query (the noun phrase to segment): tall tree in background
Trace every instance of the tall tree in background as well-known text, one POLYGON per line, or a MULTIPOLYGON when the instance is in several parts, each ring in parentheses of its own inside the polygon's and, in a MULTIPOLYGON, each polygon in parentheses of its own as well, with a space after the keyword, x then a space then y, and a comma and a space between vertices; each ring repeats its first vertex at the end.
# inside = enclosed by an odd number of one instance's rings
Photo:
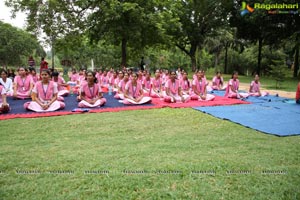
POLYGON ((246 44, 245 40, 236 38, 236 28, 232 28, 224 26, 220 29, 216 30, 217 31, 205 39, 205 43, 209 51, 215 54, 215 60, 214 67, 217 67, 221 53, 224 49, 225 53, 224 58, 224 74, 228 73, 228 52, 229 48, 232 48, 240 52, 240 53, 243 52, 244 48, 245 48, 246 44))
POLYGON ((91 6, 94 11, 89 17, 88 24, 88 33, 92 41, 98 41, 104 39, 116 45, 121 45, 122 58, 121 65, 126 65, 127 59, 127 45, 137 50, 141 50, 148 45, 154 45, 162 42, 162 34, 160 30, 156 25, 159 19, 156 7, 157 5, 154 0, 143 1, 143 0, 124 1, 120 0, 104 0, 99 1, 95 1, 91 6))
MULTIPOLYGON (((270 14, 267 10, 263 9, 255 9, 253 13, 250 13, 242 16, 240 15, 241 3, 240 1, 235 1, 234 9, 232 9, 230 23, 232 26, 237 27, 238 32, 237 33, 238 37, 248 40, 254 43, 258 43, 258 47, 257 64, 256 71, 259 75, 263 69, 261 65, 262 55, 262 49, 263 45, 267 45, 274 46, 278 45, 282 39, 289 37, 294 33, 295 29, 293 25, 297 20, 299 23, 299 15, 289 14, 270 14)), ((290 1, 284 0, 267 0, 263 1, 256 1, 264 4, 273 3, 298 3, 294 0, 290 1)), ((251 2, 249 1, 249 5, 251 6, 251 2)))
POLYGON ((52 67, 54 67, 54 46, 56 40, 63 37, 69 33, 76 31, 81 32, 81 27, 83 27, 83 23, 86 18, 85 12, 87 8, 83 3, 83 1, 74 1, 61 0, 63 1, 55 0, 40 0, 36 1, 22 0, 18 1, 10 0, 6 0, 5 2, 7 6, 13 8, 13 16, 16 12, 20 11, 28 13, 27 18, 27 31, 28 31, 37 35, 45 35, 45 40, 47 44, 51 46, 52 60, 52 67))
POLYGON ((203 48, 204 42, 206 37, 211 34, 217 29, 226 24, 227 15, 227 11, 231 4, 231 1, 215 0, 175 0, 170 3, 168 10, 170 10, 169 14, 164 14, 165 20, 164 29, 166 30, 166 34, 172 36, 173 41, 178 48, 184 52, 190 57, 191 61, 192 70, 195 70, 196 66, 196 55, 197 48, 203 48))
POLYGON ((28 18, 28 29, 33 31, 42 30, 46 34, 51 45, 55 40, 75 31, 82 32, 88 31, 91 41, 98 41, 103 39, 116 45, 120 45, 122 50, 122 65, 126 65, 127 54, 126 49, 129 44, 132 48, 142 49, 148 45, 160 43, 161 34, 156 24, 158 18, 156 10, 157 0, 151 0, 146 1, 140 0, 127 1, 119 0, 97 0, 93 1, 83 0, 78 1, 60 0, 54 0, 46 1, 40 0, 36 2, 25 0, 16 1, 12 0, 6 0, 7 5, 14 8, 14 11, 26 11, 29 13, 28 18))
POLYGON ((27 65, 27 60, 29 56, 34 54, 35 51, 38 54, 45 54, 45 53, 42 49, 42 48, 38 43, 37 39, 32 35, 24 31, 14 27, 9 24, 4 23, 0 21, 0 64, 5 66, 10 65, 18 65, 25 64, 22 60, 23 57, 26 57, 26 63, 27 65))

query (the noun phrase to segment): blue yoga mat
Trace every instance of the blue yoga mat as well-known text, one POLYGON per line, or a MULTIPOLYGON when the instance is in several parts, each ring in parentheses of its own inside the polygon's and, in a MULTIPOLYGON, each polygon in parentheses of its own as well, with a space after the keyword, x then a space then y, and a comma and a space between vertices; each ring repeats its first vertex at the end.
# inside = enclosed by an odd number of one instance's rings
POLYGON ((274 101, 261 103, 257 103, 244 105, 222 106, 208 107, 195 107, 195 109, 214 116, 222 119, 226 119, 231 121, 253 129, 269 134, 280 136, 300 135, 300 106, 290 100, 284 99, 280 101, 274 101))
MULTIPOLYGON (((35 112, 31 111, 25 110, 23 105, 27 102, 31 100, 30 99, 24 100, 13 100, 13 98, 11 97, 7 97, 7 100, 9 104, 11 109, 9 113, 6 114, 16 114, 33 113, 35 112)), ((114 98, 114 95, 109 95, 105 93, 104 92, 104 97, 105 97, 107 101, 105 105, 97 108, 88 108, 92 110, 95 109, 103 109, 108 108, 123 107, 127 107, 132 105, 123 105, 125 104, 119 102, 118 100, 114 98)), ((76 99, 76 95, 70 95, 66 97, 64 97, 65 107, 63 110, 55 111, 56 112, 67 111, 71 111, 77 108, 78 108, 78 103, 76 99)), ((147 104, 140 105, 143 106, 153 106, 153 104, 149 103, 147 104)))

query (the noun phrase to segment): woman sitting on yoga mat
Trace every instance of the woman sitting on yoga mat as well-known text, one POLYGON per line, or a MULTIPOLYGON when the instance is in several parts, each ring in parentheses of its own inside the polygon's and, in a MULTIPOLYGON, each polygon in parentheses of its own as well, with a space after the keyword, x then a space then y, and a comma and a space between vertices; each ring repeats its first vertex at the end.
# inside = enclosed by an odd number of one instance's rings
POLYGON ((31 91, 33 87, 33 82, 31 78, 31 77, 26 74, 26 70, 24 67, 20 67, 18 70, 18 74, 14 79, 14 90, 13 95, 14 99, 22 99, 31 98, 31 91))
POLYGON ((260 88, 259 75, 257 74, 256 73, 254 80, 251 82, 249 91, 249 95, 252 96, 257 96, 255 97, 264 96, 270 95, 268 94, 270 93, 263 91, 261 93, 260 88))
POLYGON ((9 110, 9 104, 7 102, 6 95, 6 91, 5 89, 1 84, 0 82, 0 96, 1 94, 0 103, 0 114, 9 112, 10 108, 9 110))
POLYGON ((83 107, 87 108, 98 107, 99 107, 105 104, 106 102, 106 100, 103 96, 101 88, 99 84, 97 84, 97 80, 96 75, 94 72, 90 71, 89 70, 86 74, 87 81, 81 86, 80 93, 80 100, 82 100, 78 103, 78 107, 84 108, 83 107))
POLYGON ((250 95, 247 93, 242 93, 238 91, 239 87, 238 72, 236 71, 234 71, 232 75, 232 77, 229 81, 227 85, 226 91, 225 93, 225 97, 234 98, 246 98, 250 95))
POLYGON ((6 96, 13 96, 13 83, 11 79, 9 78, 8 77, 8 72, 6 70, 2 69, 1 74, 0 83, 3 87, 3 88, 6 92, 6 96))
POLYGON ((25 103, 23 108, 37 112, 41 112, 54 111, 61 109, 65 107, 64 103, 57 100, 58 88, 57 83, 54 82, 50 80, 50 71, 46 69, 42 70, 41 75, 42 80, 37 82, 34 87, 32 91, 33 101, 25 103))
POLYGON ((28 76, 32 79, 33 83, 33 86, 38 80, 39 82, 40 78, 38 74, 36 72, 35 68, 31 67, 29 68, 29 72, 28 76))
POLYGON ((68 85, 63 78, 59 74, 59 72, 55 71, 52 74, 52 82, 53 80, 56 84, 57 82, 58 88, 58 100, 63 101, 64 101, 64 100, 63 96, 67 96, 69 95, 69 91, 67 89, 68 85))
POLYGON ((140 82, 138 82, 138 75, 137 73, 133 73, 132 76, 132 80, 128 81, 128 82, 125 87, 125 90, 123 103, 128 105, 135 104, 143 104, 151 102, 151 97, 145 97, 143 94, 143 90, 142 86, 140 82))
POLYGON ((212 101, 215 97, 215 96, 211 94, 207 94, 206 87, 207 83, 205 78, 204 76, 204 72, 203 70, 199 70, 197 73, 197 78, 193 80, 192 87, 192 91, 191 98, 192 100, 207 101, 212 101))
POLYGON ((113 90, 114 92, 118 92, 119 90, 119 84, 121 81, 122 79, 123 81, 124 76, 124 72, 122 71, 118 71, 117 73, 117 77, 114 81, 114 86, 113 90))
POLYGON ((123 100, 124 99, 125 87, 127 83, 129 80, 129 74, 126 72, 124 73, 120 71, 119 73, 125 74, 124 75, 123 79, 119 82, 118 86, 118 90, 114 97, 115 99, 119 99, 123 100))
POLYGON ((163 96, 162 85, 163 81, 161 77, 160 70, 156 70, 155 75, 156 76, 152 79, 151 84, 151 89, 150 96, 154 98, 163 98, 163 96))
POLYGON ((143 80, 142 79, 142 83, 143 91, 146 96, 150 96, 151 86, 152 79, 151 76, 151 72, 147 72, 143 80))
POLYGON ((187 102, 190 100, 190 96, 185 94, 182 94, 182 92, 179 84, 179 80, 177 79, 176 78, 176 72, 174 71, 173 70, 170 74, 170 78, 166 83, 165 87, 166 91, 166 95, 164 97, 164 101, 169 103, 182 102, 187 102))
POLYGON ((300 83, 299 81, 296 93, 296 103, 299 104, 300 104, 300 83))
POLYGON ((188 95, 190 95, 191 91, 191 84, 189 80, 188 81, 188 76, 187 72, 183 71, 183 73, 181 79, 179 79, 180 86, 183 94, 188 95))
POLYGON ((226 88, 226 86, 224 86, 224 81, 222 75, 220 71, 216 72, 216 75, 213 77, 212 82, 212 90, 225 90, 226 88))

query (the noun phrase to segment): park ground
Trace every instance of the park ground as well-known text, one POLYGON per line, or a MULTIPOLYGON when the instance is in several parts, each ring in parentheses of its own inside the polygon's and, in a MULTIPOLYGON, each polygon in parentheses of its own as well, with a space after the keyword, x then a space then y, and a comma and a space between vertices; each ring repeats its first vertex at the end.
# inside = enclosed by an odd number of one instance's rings
MULTIPOLYGON (((164 108, 162 109, 140 110, 109 113, 82 114, 65 116, 28 119, 17 119, 0 121, 0 199, 243 199, 300 199, 300 156, 300 136, 284 137, 278 137, 262 133, 225 120, 218 119, 190 108, 174 109, 164 108)), ((283 87, 288 93, 295 94, 292 89, 295 85, 290 86, 288 81, 283 87)), ((246 80, 241 86, 247 88, 250 82, 246 80)), ((273 90, 271 85, 263 84, 264 88, 273 90)), ((273 92, 282 93, 277 90, 273 92)))

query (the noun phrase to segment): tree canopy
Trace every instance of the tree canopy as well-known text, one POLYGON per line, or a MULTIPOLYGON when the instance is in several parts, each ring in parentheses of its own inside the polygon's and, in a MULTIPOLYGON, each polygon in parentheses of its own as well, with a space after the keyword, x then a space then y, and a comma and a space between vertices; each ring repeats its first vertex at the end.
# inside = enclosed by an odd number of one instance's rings
POLYGON ((5 66, 10 65, 26 65, 28 64, 23 61, 24 59, 22 58, 26 57, 26 59, 34 54, 38 55, 39 56, 45 55, 45 53, 42 47, 40 46, 36 37, 22 30, 12 26, 10 24, 4 23, 0 21, 0 64, 5 66))
MULTIPOLYGON (((38 1, 20 0, 6 0, 6 4, 16 11, 24 11, 28 13, 27 21, 28 23, 27 30, 33 33, 44 32, 60 58, 76 60, 73 63, 85 63, 93 57, 99 64, 114 65, 119 58, 119 65, 135 64, 141 56, 146 56, 152 65, 166 55, 173 56, 172 52, 186 55, 178 57, 191 60, 189 65, 193 70, 203 63, 207 63, 208 67, 223 68, 226 73, 233 68, 243 69, 239 66, 233 65, 230 58, 234 54, 240 55, 248 53, 257 48, 256 55, 256 62, 253 70, 259 73, 268 73, 268 65, 263 64, 267 54, 264 53, 264 47, 283 51, 286 45, 290 45, 289 51, 286 55, 294 65, 294 76, 297 76, 299 68, 299 49, 300 15, 293 9, 283 14, 277 13, 277 9, 254 9, 249 13, 241 11, 243 5, 248 5, 248 9, 255 6, 251 1, 242 1, 212 0, 169 0, 163 1, 151 0, 147 1, 139 0, 42 0, 38 1), (112 60, 110 64, 105 60, 112 60), (290 44, 289 40, 295 41, 290 44)), ((271 3, 299 3, 295 0, 267 0, 258 2, 266 4, 271 3)), ((246 62, 253 59, 240 58, 246 62)), ((254 55, 245 55, 249 58, 254 55)), ((248 62, 243 66, 249 66, 248 62)))

